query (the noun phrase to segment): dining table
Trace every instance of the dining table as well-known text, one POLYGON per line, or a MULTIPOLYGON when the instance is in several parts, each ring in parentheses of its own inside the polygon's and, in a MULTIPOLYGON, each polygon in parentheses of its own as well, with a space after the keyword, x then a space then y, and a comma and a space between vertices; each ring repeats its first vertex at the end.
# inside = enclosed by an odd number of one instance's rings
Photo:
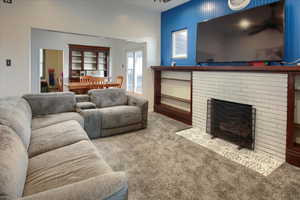
POLYGON ((104 88, 102 89, 109 88, 116 88, 120 87, 120 83, 114 82, 95 83, 92 84, 88 82, 69 82, 64 84, 69 90, 77 94, 85 94, 90 90, 94 88, 104 88))

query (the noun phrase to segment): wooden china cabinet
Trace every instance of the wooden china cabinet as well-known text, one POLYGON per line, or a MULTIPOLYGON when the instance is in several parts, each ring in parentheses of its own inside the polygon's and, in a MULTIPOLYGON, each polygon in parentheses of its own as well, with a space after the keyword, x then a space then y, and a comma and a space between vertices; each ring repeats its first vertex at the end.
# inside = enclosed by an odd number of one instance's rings
POLYGON ((91 76, 102 77, 107 77, 109 73, 109 60, 110 48, 108 47, 86 46, 69 44, 69 81, 72 82, 77 82, 80 80, 80 76, 91 75, 91 76))
POLYGON ((296 72, 292 73, 288 73, 288 117, 287 138, 287 162, 296 166, 300 167, 300 72, 296 72))

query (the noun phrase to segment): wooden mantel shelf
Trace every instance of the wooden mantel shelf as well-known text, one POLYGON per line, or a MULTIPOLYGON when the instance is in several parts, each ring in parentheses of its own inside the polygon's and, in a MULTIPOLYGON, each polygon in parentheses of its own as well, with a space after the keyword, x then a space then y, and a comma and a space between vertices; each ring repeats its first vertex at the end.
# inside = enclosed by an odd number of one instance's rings
POLYGON ((300 72, 300 66, 178 66, 174 67, 170 66, 152 66, 151 68, 156 71, 222 71, 243 72, 266 72, 281 73, 296 72, 300 72))

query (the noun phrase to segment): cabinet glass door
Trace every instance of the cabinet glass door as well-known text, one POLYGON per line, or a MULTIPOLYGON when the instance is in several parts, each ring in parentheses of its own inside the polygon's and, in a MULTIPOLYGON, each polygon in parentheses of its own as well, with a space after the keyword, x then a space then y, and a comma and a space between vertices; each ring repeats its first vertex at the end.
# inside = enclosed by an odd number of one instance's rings
POLYGON ((97 68, 97 54, 94 52, 84 52, 84 70, 96 70, 97 68))
POLYGON ((81 70, 82 62, 82 52, 78 51, 72 51, 72 70, 81 70))
POLYGON ((99 52, 98 55, 98 70, 100 75, 101 73, 101 77, 105 77, 106 75, 106 53, 104 52, 99 52))

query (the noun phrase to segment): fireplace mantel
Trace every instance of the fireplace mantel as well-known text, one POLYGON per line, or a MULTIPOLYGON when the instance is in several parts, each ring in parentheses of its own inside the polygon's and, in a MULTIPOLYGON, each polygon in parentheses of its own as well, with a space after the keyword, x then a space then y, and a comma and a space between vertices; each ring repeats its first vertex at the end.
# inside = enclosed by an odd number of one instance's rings
POLYGON ((156 71, 218 71, 225 72, 223 71, 238 72, 256 72, 275 73, 281 73, 296 72, 300 72, 300 66, 174 66, 176 67, 168 66, 152 66, 151 68, 156 71))

